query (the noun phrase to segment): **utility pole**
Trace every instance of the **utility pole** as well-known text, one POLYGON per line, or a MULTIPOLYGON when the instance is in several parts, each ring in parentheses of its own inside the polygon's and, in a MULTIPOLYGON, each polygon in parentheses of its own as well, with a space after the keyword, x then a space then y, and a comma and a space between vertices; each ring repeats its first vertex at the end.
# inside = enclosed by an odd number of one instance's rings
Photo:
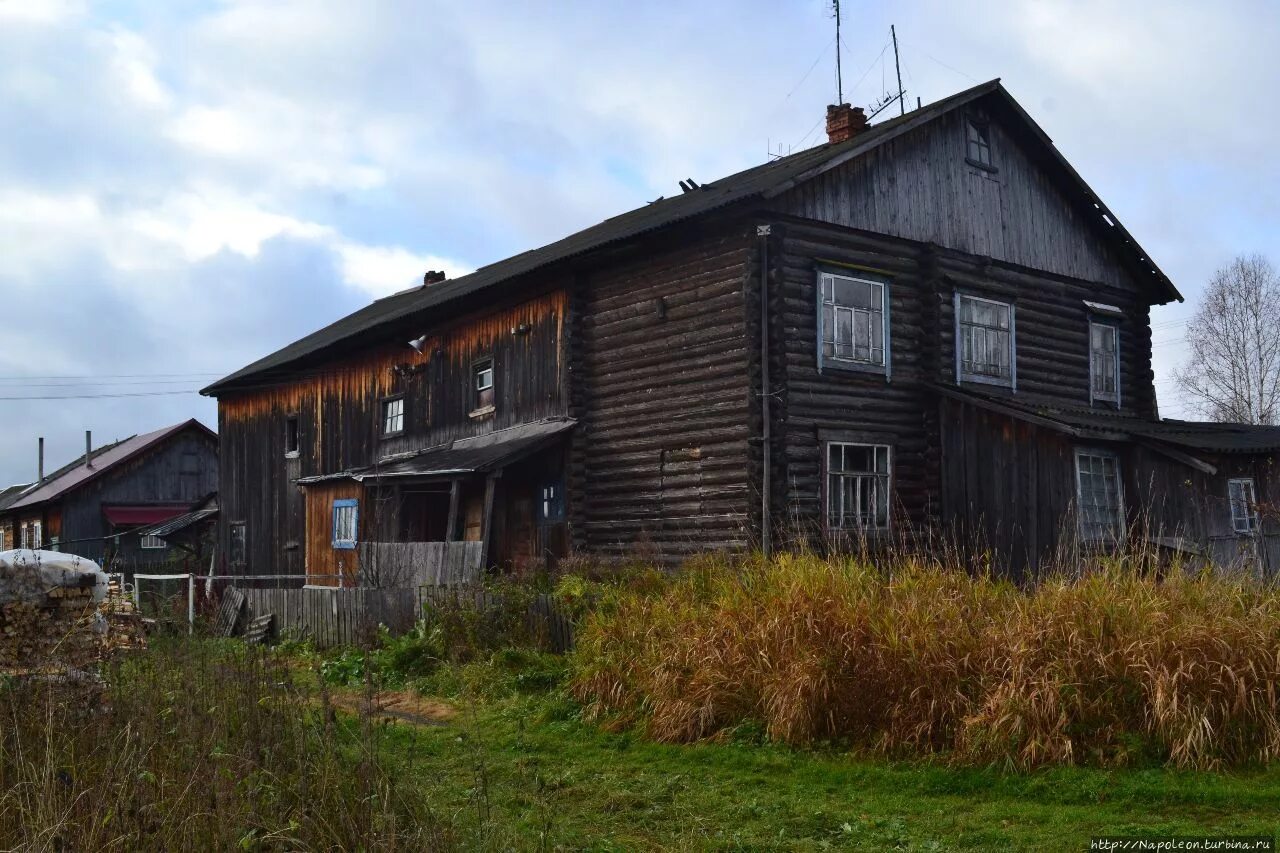
MULTIPOLYGON (((898 99, 900 106, 900 114, 905 116, 905 106, 903 94, 899 57, 895 26, 891 24, 891 33, 895 58, 895 67, 897 79, 898 95, 898 99)), ((838 8, 838 0, 837 1, 837 10, 838 8)))
POLYGON ((837 63, 837 83, 838 91, 837 104, 843 104, 842 85, 841 44, 840 35, 841 21, 840 0, 833 0, 834 11, 836 22, 836 41, 837 63))

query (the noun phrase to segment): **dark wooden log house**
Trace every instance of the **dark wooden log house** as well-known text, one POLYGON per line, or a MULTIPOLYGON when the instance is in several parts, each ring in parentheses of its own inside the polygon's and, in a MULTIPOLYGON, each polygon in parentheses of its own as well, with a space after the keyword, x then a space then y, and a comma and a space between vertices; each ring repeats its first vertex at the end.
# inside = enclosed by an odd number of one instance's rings
POLYGON ((452 281, 429 273, 422 286, 378 301, 206 388, 220 401, 222 549, 236 572, 306 574, 313 583, 353 582, 371 574, 369 544, 470 541, 480 563, 526 570, 573 552, 614 558, 641 553, 674 562, 702 550, 876 541, 908 531, 936 533, 988 547, 999 563, 1015 570, 1042 565, 1064 549, 1140 537, 1160 547, 1275 565, 1279 529, 1256 508, 1280 497, 1280 430, 1160 421, 1151 366, 1150 306, 1182 299, 1175 287, 997 80, 874 126, 847 104, 828 108, 828 143, 710 183, 682 182, 682 192, 452 281))
POLYGON ((218 489, 218 437, 205 426, 194 419, 94 448, 91 433, 86 433, 86 454, 45 475, 41 438, 38 479, 31 483, 0 490, 0 549, 21 548, 64 550, 93 560, 115 571, 132 572, 135 568, 180 560, 190 552, 153 533, 149 528, 187 514, 196 504, 208 504, 218 489))

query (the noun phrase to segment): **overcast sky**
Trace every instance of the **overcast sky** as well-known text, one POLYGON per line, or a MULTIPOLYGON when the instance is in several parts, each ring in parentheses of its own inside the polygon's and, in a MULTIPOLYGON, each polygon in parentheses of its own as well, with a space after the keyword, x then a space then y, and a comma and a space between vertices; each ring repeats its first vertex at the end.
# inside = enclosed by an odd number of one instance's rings
MULTIPOLYGON (((0 478, 0 484, 34 478, 37 436, 47 436, 50 469, 81 451, 86 427, 100 443, 195 416, 215 427, 216 406, 193 390, 438 267, 455 274, 538 245, 677 189, 677 179, 710 180, 764 160, 768 146, 794 150, 819 142, 824 107, 834 100, 835 45, 828 0, 689 2, 194 2, 79 3, 72 0, 0 0, 0 478)), ((1187 305, 1155 309, 1156 360, 1162 413, 1182 414, 1169 376, 1180 355, 1186 320, 1208 275, 1238 253, 1259 251, 1280 262, 1280 4, 1177 2, 874 3, 845 0, 843 60, 846 98, 867 106, 893 86, 889 23, 897 23, 905 88, 928 102, 998 75, 1188 298, 1187 305)))

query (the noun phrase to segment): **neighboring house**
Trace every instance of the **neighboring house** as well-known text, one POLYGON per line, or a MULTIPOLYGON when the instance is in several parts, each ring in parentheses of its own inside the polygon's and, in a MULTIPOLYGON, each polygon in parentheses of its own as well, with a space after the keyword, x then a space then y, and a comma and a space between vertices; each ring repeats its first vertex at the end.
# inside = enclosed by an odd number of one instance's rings
POLYGON ((146 528, 185 514, 218 490, 218 439, 214 433, 195 419, 93 449, 88 434, 86 454, 34 483, 0 492, 0 533, 8 547, 55 549, 73 553, 125 570, 135 566, 169 561, 173 555, 167 540, 146 533, 146 528))
POLYGON ((1275 522, 1259 518, 1257 504, 1280 497, 1271 459, 1280 452, 1280 430, 1159 421, 1151 363, 1150 306, 1181 299, 1178 291, 997 80, 874 126, 848 104, 828 108, 828 143, 710 183, 680 182, 683 192, 452 281, 429 273, 423 285, 376 302, 226 377, 204 391, 218 398, 222 454, 220 548, 237 572, 307 574, 314 584, 352 580, 384 543, 476 541, 484 566, 536 567, 571 551, 607 557, 641 554, 675 562, 696 551, 810 543, 826 546, 919 533, 989 546, 1000 565, 1041 566, 1057 552, 1138 535, 1163 547, 1232 554, 1277 539, 1275 522))

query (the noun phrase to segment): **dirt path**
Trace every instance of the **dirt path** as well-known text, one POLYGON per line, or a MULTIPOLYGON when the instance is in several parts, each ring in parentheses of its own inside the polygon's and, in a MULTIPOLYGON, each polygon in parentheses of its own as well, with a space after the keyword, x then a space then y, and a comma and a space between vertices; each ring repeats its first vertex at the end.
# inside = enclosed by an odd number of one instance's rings
POLYGON ((343 710, 356 714, 366 712, 413 725, 428 726, 441 726, 449 724, 457 715, 457 709, 450 704, 440 700, 421 696, 411 691, 381 691, 373 695, 372 708, 362 693, 351 691, 331 691, 330 697, 332 704, 343 710))

